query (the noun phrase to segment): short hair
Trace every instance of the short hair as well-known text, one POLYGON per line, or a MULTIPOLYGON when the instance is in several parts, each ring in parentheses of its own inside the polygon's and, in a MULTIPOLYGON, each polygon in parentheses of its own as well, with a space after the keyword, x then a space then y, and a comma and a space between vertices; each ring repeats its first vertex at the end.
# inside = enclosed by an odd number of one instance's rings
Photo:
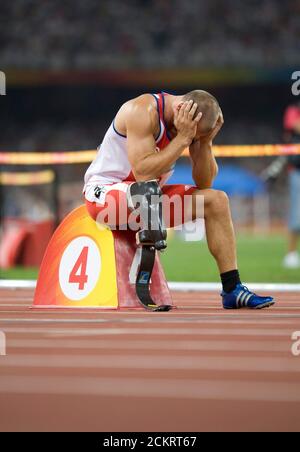
POLYGON ((197 103, 198 107, 195 116, 200 112, 202 112, 203 116, 200 123, 201 124, 201 128, 203 132, 209 132, 214 126, 218 118, 220 110, 219 104, 217 100, 214 96, 207 92, 203 90, 194 90, 184 95, 184 101, 192 100, 193 102, 197 103))

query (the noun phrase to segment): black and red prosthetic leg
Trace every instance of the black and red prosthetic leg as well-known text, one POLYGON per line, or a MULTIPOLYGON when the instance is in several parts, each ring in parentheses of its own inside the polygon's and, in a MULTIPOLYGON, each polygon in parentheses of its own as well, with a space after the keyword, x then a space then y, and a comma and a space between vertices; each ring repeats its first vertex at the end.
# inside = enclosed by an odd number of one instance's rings
POLYGON ((157 180, 153 180, 145 182, 136 182, 129 186, 127 197, 130 210, 135 212, 140 218, 142 226, 141 230, 137 234, 137 245, 141 247, 140 260, 137 273, 136 284, 136 293, 143 306, 147 309, 153 311, 169 311, 173 308, 168 305, 164 305, 158 306, 152 298, 150 292, 150 283, 155 261, 156 252, 165 250, 167 247, 167 232, 163 221, 162 198, 162 191, 157 180))

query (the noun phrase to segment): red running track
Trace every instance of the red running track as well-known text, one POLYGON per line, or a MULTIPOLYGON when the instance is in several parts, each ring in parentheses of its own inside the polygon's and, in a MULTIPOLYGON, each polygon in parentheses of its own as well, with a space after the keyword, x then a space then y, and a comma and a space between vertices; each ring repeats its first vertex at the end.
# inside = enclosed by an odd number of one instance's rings
POLYGON ((211 431, 300 431, 300 359, 291 353, 293 331, 300 331, 300 293, 277 294, 278 304, 272 309, 261 311, 222 311, 218 293, 173 293, 177 309, 170 313, 148 313, 141 310, 117 312, 97 311, 39 311, 30 309, 33 295, 32 290, 0 290, 0 328, 7 336, 7 356, 0 356, 0 431, 119 431, 123 432, 142 431, 172 432, 211 431))

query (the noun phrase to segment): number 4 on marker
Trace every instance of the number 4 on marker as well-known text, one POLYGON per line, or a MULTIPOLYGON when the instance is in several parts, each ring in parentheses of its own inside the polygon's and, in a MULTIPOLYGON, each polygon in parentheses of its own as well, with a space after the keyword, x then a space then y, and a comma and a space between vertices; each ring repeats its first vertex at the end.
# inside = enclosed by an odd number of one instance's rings
POLYGON ((89 248, 87 246, 85 247, 84 247, 79 257, 76 262, 72 271, 71 271, 69 279, 69 283, 79 284, 78 290, 84 290, 84 287, 88 280, 88 275, 86 274, 88 255, 89 248))

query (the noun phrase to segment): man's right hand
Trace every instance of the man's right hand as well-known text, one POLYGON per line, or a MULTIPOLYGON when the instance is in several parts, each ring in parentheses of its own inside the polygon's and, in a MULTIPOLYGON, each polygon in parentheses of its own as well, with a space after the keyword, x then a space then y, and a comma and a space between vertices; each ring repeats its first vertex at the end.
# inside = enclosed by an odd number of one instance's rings
POLYGON ((201 112, 194 118, 198 105, 191 100, 183 103, 180 108, 175 110, 174 117, 174 124, 176 128, 177 132, 177 137, 182 139, 183 144, 188 147, 193 141, 196 135, 197 131, 197 127, 202 116, 201 112))

